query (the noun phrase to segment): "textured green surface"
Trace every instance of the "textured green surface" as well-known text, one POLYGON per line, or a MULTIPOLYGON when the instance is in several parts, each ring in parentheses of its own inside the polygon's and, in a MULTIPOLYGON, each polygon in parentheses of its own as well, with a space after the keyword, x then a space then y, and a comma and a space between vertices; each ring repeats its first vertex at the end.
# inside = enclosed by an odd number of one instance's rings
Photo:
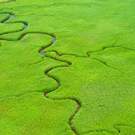
POLYGON ((63 0, 19 0, 10 2, 0 1, 0 135, 88 135, 135 135, 135 37, 135 0, 69 0, 71 1, 63 0))

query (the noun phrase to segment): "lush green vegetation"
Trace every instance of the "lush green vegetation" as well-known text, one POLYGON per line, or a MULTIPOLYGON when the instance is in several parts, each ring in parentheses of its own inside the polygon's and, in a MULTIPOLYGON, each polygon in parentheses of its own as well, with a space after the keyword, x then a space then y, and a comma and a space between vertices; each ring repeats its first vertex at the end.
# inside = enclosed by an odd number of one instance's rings
POLYGON ((135 11, 135 0, 69 0, 71 1, 63 0, 25 0, 7 1, 1 0, 0 3, 0 134, 3 135, 87 135, 135 135, 135 37, 135 11))

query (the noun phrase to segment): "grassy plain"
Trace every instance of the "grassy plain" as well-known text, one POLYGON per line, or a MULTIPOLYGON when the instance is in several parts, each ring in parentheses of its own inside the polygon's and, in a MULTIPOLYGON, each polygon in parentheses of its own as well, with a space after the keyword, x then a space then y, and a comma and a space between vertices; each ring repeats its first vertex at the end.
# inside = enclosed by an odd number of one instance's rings
POLYGON ((63 0, 17 0, 12 2, 0 1, 0 135, 87 135, 135 135, 135 37, 135 0, 69 0, 71 1, 63 0))

